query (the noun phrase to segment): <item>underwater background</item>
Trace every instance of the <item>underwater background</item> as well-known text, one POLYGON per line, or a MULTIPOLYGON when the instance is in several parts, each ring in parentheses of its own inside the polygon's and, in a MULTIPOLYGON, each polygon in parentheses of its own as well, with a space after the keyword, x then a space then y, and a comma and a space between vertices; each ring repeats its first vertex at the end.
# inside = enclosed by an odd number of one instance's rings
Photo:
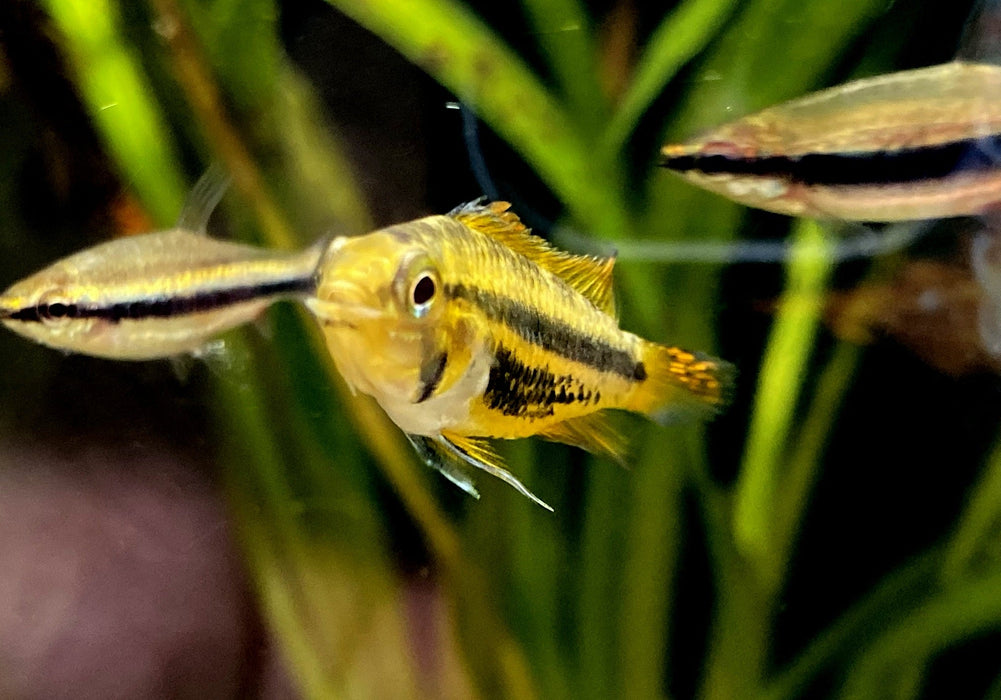
POLYGON ((125 363, 61 354, 3 332, 0 346, 0 698, 147 697, 879 698, 1000 697, 1001 599, 1001 361, 981 335, 977 312, 985 294, 970 272, 970 240, 990 222, 962 219, 914 225, 906 248, 870 255, 840 256, 844 246, 899 235, 902 229, 800 221, 739 207, 655 167, 659 147, 769 105, 854 78, 950 61, 958 54, 994 61, 1001 21, 991 5, 920 1, 687 0, 677 4, 524 0, 520 3, 366 0, 7 1, 0 11, 0 284, 9 284, 62 256, 109 238, 173 226, 189 188, 213 160, 233 173, 233 184, 210 228, 213 235, 293 250, 326 235, 355 233, 449 209, 483 194, 508 201, 533 230, 569 250, 620 253, 615 275, 623 327, 651 339, 717 354, 739 368, 735 402, 717 420, 659 426, 623 416, 631 447, 628 469, 571 448, 529 440, 500 445, 514 473, 557 511, 550 515, 497 480, 480 477, 477 502, 419 463, 403 437, 370 400, 351 396, 334 371, 312 320, 293 304, 279 304, 259 324, 233 333, 204 361, 125 363), (770 251, 771 262, 733 261, 743 251, 770 251))

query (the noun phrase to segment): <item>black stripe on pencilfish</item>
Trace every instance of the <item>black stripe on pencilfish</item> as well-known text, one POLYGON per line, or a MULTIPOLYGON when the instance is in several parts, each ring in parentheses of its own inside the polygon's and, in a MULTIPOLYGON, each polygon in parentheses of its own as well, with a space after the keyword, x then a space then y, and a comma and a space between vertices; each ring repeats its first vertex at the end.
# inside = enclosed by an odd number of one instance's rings
POLYGON ((507 297, 500 296, 484 290, 458 284, 447 286, 445 290, 447 296, 469 301, 482 310, 489 319, 502 324, 519 335, 523 340, 567 359, 601 371, 613 373, 628 379, 642 381, 645 377, 645 369, 642 363, 635 360, 631 353, 582 334, 571 326, 507 297))
POLYGON ((998 168, 1001 163, 1001 134, 981 138, 965 139, 942 144, 892 150, 835 152, 756 156, 738 154, 727 144, 708 143, 697 152, 665 156, 660 163, 663 167, 680 172, 698 171, 708 175, 743 175, 784 178, 807 185, 875 185, 913 182, 940 179, 961 173, 986 172, 998 168))
POLYGON ((40 322, 65 319, 81 319, 92 318, 117 323, 123 320, 138 320, 150 318, 165 318, 209 311, 223 307, 268 296, 289 293, 307 293, 312 287, 312 278, 294 279, 201 292, 192 295, 161 298, 150 298, 116 302, 101 306, 60 302, 25 307, 6 315, 7 319, 28 322, 40 322))
POLYGON ((489 409, 498 411, 507 416, 516 416, 530 419, 553 416, 555 405, 578 403, 586 406, 597 405, 601 397, 600 391, 586 387, 570 375, 556 375, 544 368, 531 367, 519 361, 515 354, 501 345, 495 353, 495 362, 490 371, 488 382, 483 399, 489 409))

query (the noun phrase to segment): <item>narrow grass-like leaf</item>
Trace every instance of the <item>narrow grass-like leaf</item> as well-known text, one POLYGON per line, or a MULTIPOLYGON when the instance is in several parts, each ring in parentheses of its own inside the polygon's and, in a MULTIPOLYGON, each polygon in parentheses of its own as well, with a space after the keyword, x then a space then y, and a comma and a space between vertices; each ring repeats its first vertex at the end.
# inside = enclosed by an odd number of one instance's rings
POLYGON ((274 30, 279 11, 274 0, 183 0, 183 9, 199 36, 199 44, 205 48, 208 64, 221 75, 226 75, 225 87, 228 99, 237 110, 250 116, 267 109, 274 96, 269 92, 260 90, 261 85, 274 84, 283 68, 284 57, 278 35, 274 30))
POLYGON ((184 179, 175 168, 176 150, 171 133, 156 102, 151 96, 155 94, 138 60, 122 39, 118 27, 119 15, 117 6, 107 0, 80 2, 73 0, 44 0, 44 5, 57 24, 70 55, 77 82, 95 125, 122 172, 160 225, 165 226, 173 223, 187 188, 184 179))
MULTIPOLYGON (((225 106, 219 87, 207 64, 197 36, 177 0, 151 0, 159 15, 159 21, 172 29, 167 36, 177 77, 200 124, 205 132, 205 137, 226 165, 236 186, 255 209, 255 213, 269 241, 277 247, 292 248, 296 246, 296 238, 262 179, 260 172, 248 147, 241 136, 225 106)), ((257 89, 269 92, 275 88, 273 84, 260 83, 257 89)), ((260 79, 274 76, 266 73, 260 79)))
POLYGON ((702 74, 714 77, 684 97, 668 121, 670 136, 682 138, 800 94, 816 86, 817 78, 828 71, 848 43, 860 34, 887 6, 875 0, 849 0, 839 3, 803 3, 796 0, 770 0, 744 4, 735 20, 717 40, 710 56, 698 66, 702 74))
MULTIPOLYGON (((814 485, 822 465, 823 450, 836 424, 836 420, 849 385, 844 378, 852 376, 860 358, 861 349, 843 342, 837 346, 820 374, 808 407, 794 442, 787 451, 786 463, 782 469, 784 473, 775 505, 774 549, 779 572, 787 571, 793 546, 814 485)), ((776 596, 783 581, 776 580, 770 592, 776 596)))
POLYGON ((994 680, 988 689, 984 696, 984 700, 1001 700, 1001 673, 994 680))
POLYGON ((590 19, 581 4, 576 0, 521 0, 537 36, 539 45, 550 65, 568 110, 574 115, 583 133, 596 134, 603 126, 608 116, 608 103, 598 83, 598 50, 590 19))
MULTIPOLYGON (((565 604, 563 592, 566 588, 564 580, 567 562, 566 542, 561 536, 559 518, 520 499, 514 501, 508 500, 510 521, 509 550, 511 589, 509 615, 520 639, 524 640, 525 653, 537 678, 541 698, 572 698, 569 686, 570 670, 565 652, 560 643, 561 610, 565 604)), ((529 483, 542 481, 542 470, 550 466, 545 462, 537 462, 535 453, 540 449, 560 449, 533 444, 530 440, 510 445, 505 453, 509 463, 518 465, 519 476, 529 483)), ((542 492, 558 513, 565 512, 565 495, 542 492)))
POLYGON ((942 589, 917 609, 891 625, 872 643, 859 649, 839 697, 847 700, 886 697, 898 680, 898 673, 914 668, 915 663, 929 658, 955 644, 995 629, 1001 624, 1001 570, 995 570, 985 575, 967 579, 942 589))
POLYGON ((767 582, 775 581, 780 576, 780 565, 775 548, 775 512, 783 454, 801 394, 815 334, 818 328, 823 299, 831 269, 827 253, 830 245, 818 223, 805 221, 797 226, 788 271, 787 283, 761 364, 752 419, 734 497, 734 536, 741 551, 753 561, 758 574, 767 582))
POLYGON ((578 685, 576 689, 580 697, 591 700, 615 697, 615 687, 622 652, 610 640, 616 639, 619 631, 617 623, 624 602, 618 592, 621 581, 621 544, 625 536, 626 523, 623 516, 630 508, 630 475, 606 464, 597 466, 589 476, 584 501, 585 515, 581 533, 579 578, 576 617, 578 621, 576 637, 578 685))
POLYGON ((977 483, 971 490, 967 504, 949 544, 942 570, 942 581, 951 584, 987 566, 996 566, 999 562, 998 537, 1001 532, 1001 442, 997 442, 986 461, 984 472, 977 483))
MULTIPOLYGON (((317 414, 296 409, 296 374, 313 369, 294 361, 303 343, 300 333, 287 323, 275 356, 263 357, 259 348, 252 356, 231 340, 235 358, 226 375, 216 382, 226 401, 219 406, 220 436, 227 458, 227 479, 236 510, 250 520, 239 520, 256 580, 281 641, 307 697, 327 697, 348 687, 373 685, 394 696, 411 697, 414 691, 409 666, 398 661, 407 652, 394 577, 388 564, 364 474, 346 462, 333 471, 330 464, 351 458, 352 445, 344 447, 345 439, 317 443, 304 438, 317 433, 317 414), (288 373, 275 372, 275 363, 290 368, 288 373), (369 673, 372 667, 383 667, 383 673, 369 673)), ((293 316, 285 309, 278 316, 293 316)))
POLYGON ((733 0, 693 0, 677 5, 671 14, 664 18, 651 36, 638 63, 627 91, 616 108, 603 136, 601 151, 609 158, 620 153, 642 115, 680 69, 697 54, 704 50, 726 20, 736 10, 738 3, 733 0))
POLYGON ((631 226, 622 203, 622 174, 609 169, 609 164, 596 162, 576 125, 575 119, 551 96, 525 63, 466 7, 451 0, 412 0, 404 4, 389 0, 328 0, 331 4, 370 29, 473 107, 479 116, 512 145, 567 204, 576 219, 608 237, 627 234, 631 226))
POLYGON ((656 697, 663 686, 668 623, 674 599, 675 583, 674 579, 683 531, 683 490, 686 471, 684 462, 693 458, 685 452, 701 449, 701 436, 690 426, 674 426, 658 431, 656 439, 647 440, 644 449, 649 453, 641 458, 644 467, 630 475, 632 490, 629 526, 621 553, 623 570, 621 587, 622 605, 618 618, 617 640, 622 662, 617 697, 656 697), (664 443, 675 446, 669 452, 664 449, 664 443))
POLYGON ((919 605, 933 585, 942 560, 942 549, 933 549, 917 557, 889 575, 811 642, 789 666, 778 674, 765 685, 759 697, 763 700, 791 700, 802 695, 811 681, 821 672, 838 665, 846 665, 857 652, 860 644, 870 640, 903 614, 919 605))

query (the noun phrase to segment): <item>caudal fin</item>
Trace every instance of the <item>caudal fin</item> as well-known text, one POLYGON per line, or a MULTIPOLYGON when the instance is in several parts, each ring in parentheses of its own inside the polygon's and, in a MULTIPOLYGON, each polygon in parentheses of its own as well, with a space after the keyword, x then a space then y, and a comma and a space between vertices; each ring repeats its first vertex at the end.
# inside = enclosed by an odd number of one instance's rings
POLYGON ((734 365, 707 355, 648 342, 644 348, 643 367, 646 376, 640 380, 629 403, 628 409, 645 414, 661 423, 693 413, 707 418, 724 409, 731 399, 736 371, 734 365))

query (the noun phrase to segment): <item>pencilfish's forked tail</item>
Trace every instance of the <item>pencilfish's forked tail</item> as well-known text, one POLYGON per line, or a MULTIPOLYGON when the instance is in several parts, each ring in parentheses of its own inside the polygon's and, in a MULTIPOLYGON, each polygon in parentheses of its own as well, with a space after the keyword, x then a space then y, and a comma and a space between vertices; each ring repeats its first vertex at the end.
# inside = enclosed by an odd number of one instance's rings
POLYGON ((644 343, 642 366, 645 374, 634 391, 627 409, 645 414, 654 420, 663 423, 694 412, 709 418, 727 406, 731 398, 736 372, 732 364, 705 354, 692 352, 655 343, 644 343))

